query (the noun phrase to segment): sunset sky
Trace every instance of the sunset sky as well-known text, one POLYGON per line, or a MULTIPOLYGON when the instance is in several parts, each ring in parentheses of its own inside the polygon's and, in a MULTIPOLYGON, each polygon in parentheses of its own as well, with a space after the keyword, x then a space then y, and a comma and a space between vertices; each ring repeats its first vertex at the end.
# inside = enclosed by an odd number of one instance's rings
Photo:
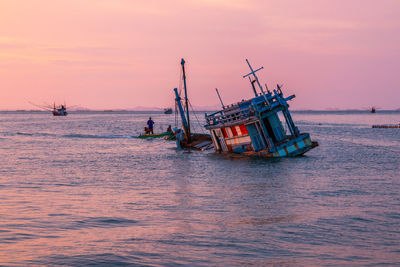
POLYGON ((385 109, 400 109, 400 0, 279 0, 275 1, 192 0, 179 1, 171 0, 0 0, 0 110, 34 108, 29 102, 40 103, 64 102, 92 109, 129 109, 137 106, 158 107, 173 106, 173 88, 179 86, 180 68, 180 58, 185 58, 187 65, 189 96, 194 106, 210 106, 219 104, 214 88, 218 87, 224 101, 228 104, 253 96, 248 80, 241 77, 249 71, 245 61, 247 57, 255 67, 265 66, 259 74, 262 84, 267 83, 271 87, 277 83, 283 83, 286 94, 297 94, 291 104, 294 109, 365 108, 375 106, 385 109))

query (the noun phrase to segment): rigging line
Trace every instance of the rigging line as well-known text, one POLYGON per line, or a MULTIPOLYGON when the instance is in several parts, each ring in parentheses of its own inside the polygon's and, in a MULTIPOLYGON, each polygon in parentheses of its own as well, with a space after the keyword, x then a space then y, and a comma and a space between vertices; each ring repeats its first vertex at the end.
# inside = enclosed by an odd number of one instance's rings
MULTIPOLYGON (((179 121, 178 116, 179 115, 178 112, 179 112, 178 109, 178 105, 175 99, 174 103, 175 101, 175 127, 178 128, 179 121)), ((183 74, 181 69, 180 71, 180 77, 179 79, 178 90, 180 96, 182 92, 183 82, 183 74)))
POLYGON ((190 108, 195 117, 200 129, 201 129, 202 133, 205 134, 205 132, 201 124, 200 123, 200 122, 196 114, 190 101, 188 101, 190 108))
POLYGON ((181 70, 180 74, 179 83, 178 89, 179 95, 181 95, 183 86, 183 73, 181 70))
POLYGON ((175 128, 178 128, 178 109, 176 101, 175 102, 175 128))
POLYGON ((49 111, 53 110, 53 106, 51 105, 47 105, 47 104, 42 106, 40 105, 34 104, 33 102, 29 102, 30 104, 35 106, 43 110, 49 111))

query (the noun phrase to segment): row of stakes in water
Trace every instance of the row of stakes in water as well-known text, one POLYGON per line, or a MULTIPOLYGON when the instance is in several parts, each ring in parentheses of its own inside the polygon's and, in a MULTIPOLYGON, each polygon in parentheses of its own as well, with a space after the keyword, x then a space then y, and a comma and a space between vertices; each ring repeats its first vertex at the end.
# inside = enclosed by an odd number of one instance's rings
POLYGON ((399 124, 391 125, 373 125, 372 128, 400 128, 400 122, 399 124))

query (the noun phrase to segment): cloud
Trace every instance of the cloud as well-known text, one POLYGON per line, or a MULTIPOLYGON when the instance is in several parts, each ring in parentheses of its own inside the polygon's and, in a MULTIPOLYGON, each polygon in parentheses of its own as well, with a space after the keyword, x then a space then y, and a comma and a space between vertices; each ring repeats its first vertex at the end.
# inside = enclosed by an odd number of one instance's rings
POLYGON ((96 57, 107 56, 111 56, 116 53, 118 53, 118 49, 113 47, 105 46, 84 45, 78 46, 46 46, 42 45, 44 46, 40 46, 40 49, 47 52, 59 54, 68 54, 84 56, 96 57))
POLYGON ((130 66, 130 64, 121 62, 104 61, 98 60, 80 60, 60 59, 49 60, 53 64, 65 66, 82 67, 125 67, 130 66))
POLYGON ((126 66, 130 64, 115 61, 113 57, 119 51, 116 49, 108 46, 88 45, 82 45, 78 44, 74 45, 65 45, 37 43, 31 40, 14 38, 5 36, 0 36, 0 58, 8 64, 23 64, 23 62, 37 63, 44 64, 48 63, 67 66, 68 65, 93 67, 96 66, 126 66))
POLYGON ((206 7, 216 7, 230 9, 249 9, 253 6, 249 1, 239 0, 231 1, 233 0, 190 0, 191 4, 194 5, 206 7))
POLYGON ((3 49, 17 49, 28 48, 32 46, 30 43, 25 41, 21 39, 5 36, 0 36, 0 48, 3 49))

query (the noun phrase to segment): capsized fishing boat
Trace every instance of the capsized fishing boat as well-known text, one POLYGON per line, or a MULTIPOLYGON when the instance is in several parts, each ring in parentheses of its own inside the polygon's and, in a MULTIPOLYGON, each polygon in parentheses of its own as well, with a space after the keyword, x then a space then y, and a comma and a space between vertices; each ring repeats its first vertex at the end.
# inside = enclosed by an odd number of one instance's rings
POLYGON ((184 99, 184 104, 182 104, 182 99, 179 92, 178 93, 178 88, 174 88, 175 96, 175 100, 176 106, 180 116, 183 129, 173 128, 173 131, 176 137, 177 142, 177 147, 180 149, 187 149, 206 150, 212 148, 212 143, 211 136, 207 134, 197 133, 192 133, 191 130, 190 118, 189 105, 187 90, 186 76, 185 69, 185 61, 182 57, 181 61, 183 82, 185 98, 184 99))
POLYGON ((222 110, 216 112, 205 116, 207 122, 205 128, 210 131, 215 150, 221 152, 232 152, 241 154, 268 157, 300 156, 315 147, 319 145, 317 142, 311 141, 309 133, 302 133, 295 125, 289 111, 289 106, 287 102, 295 97, 295 94, 285 98, 279 84, 272 93, 266 85, 266 93, 262 87, 256 74, 261 68, 254 70, 247 59, 246 60, 251 72, 242 78, 248 77, 254 93, 255 97, 247 100, 227 106, 224 105, 218 91, 217 93, 222 105, 222 110), (283 125, 287 126, 288 131, 287 133, 283 125), (259 89, 259 94, 256 89, 256 85, 259 89))

